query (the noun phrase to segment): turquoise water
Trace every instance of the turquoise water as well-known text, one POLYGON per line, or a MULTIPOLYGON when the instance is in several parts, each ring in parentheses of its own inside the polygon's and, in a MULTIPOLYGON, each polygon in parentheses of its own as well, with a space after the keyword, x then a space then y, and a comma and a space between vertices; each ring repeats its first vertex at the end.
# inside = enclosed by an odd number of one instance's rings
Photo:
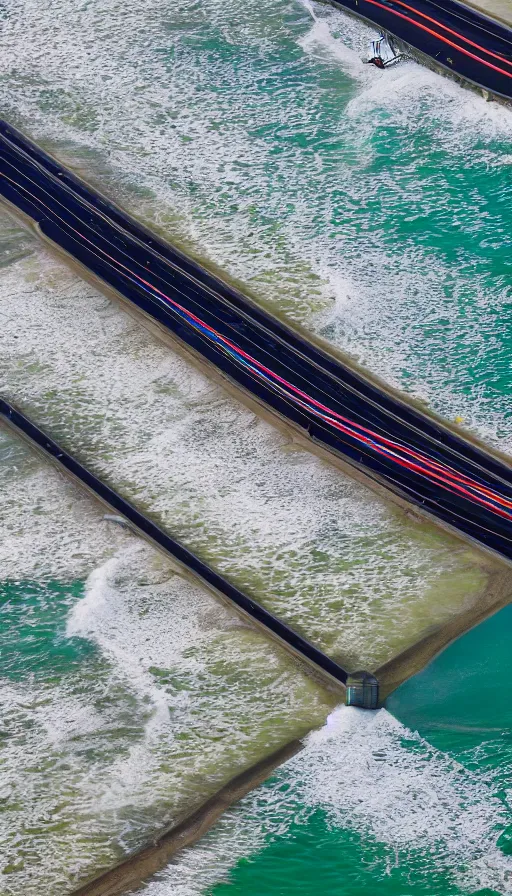
MULTIPOLYGON (((321 811, 308 818, 307 824, 291 825, 287 838, 278 838, 254 858, 241 860, 226 882, 206 891, 213 896, 272 894, 283 896, 296 893, 308 896, 321 893, 327 896, 367 896, 372 893, 384 896, 460 896, 462 891, 450 881, 448 875, 429 871, 427 876, 411 861, 406 865, 393 866, 386 851, 366 842, 364 837, 347 830, 333 827, 321 811)), ((491 896, 492 890, 479 891, 479 896, 491 896)))
MULTIPOLYGON (((407 729, 403 731, 403 748, 417 753, 419 761, 429 762, 425 742, 454 760, 453 771, 462 778, 466 775, 470 789, 485 775, 489 791, 504 807, 503 817, 496 825, 480 869, 474 869, 461 841, 458 867, 446 862, 446 852, 450 852, 449 837, 465 836, 455 825, 444 830, 444 851, 439 842, 430 845, 426 856, 418 847, 410 849, 404 857, 398 849, 395 855, 366 832, 355 832, 332 823, 332 814, 320 807, 302 818, 299 806, 287 806, 282 819, 287 832, 266 834, 257 854, 242 858, 227 876, 226 882, 206 889, 213 896, 268 893, 283 896, 294 893, 308 894, 325 893, 329 896, 360 896, 371 892, 388 896, 476 896, 510 892, 512 887, 512 866, 506 859, 512 852, 512 815, 509 804, 512 763, 512 705, 510 698, 512 611, 510 606, 460 639, 413 679, 400 687, 387 703, 387 707, 407 729), (499 852, 504 856, 497 888, 478 885, 493 876, 500 865, 499 852), (468 885, 461 885, 457 878, 474 878, 468 885), (498 849, 493 855, 492 840, 497 841, 498 849)), ((443 812, 443 798, 437 807, 432 793, 426 805, 421 805, 425 795, 419 786, 416 798, 427 818, 432 809, 443 812)), ((295 773, 267 783, 268 789, 298 788, 295 773)), ((404 801, 404 825, 414 826, 415 820, 404 801)), ((386 738, 381 738, 382 762, 394 758, 386 756, 386 738)), ((381 782, 377 773, 373 787, 378 791, 381 782)))
POLYGON ((2 660, 2 674, 19 683, 28 677, 58 681, 77 670, 96 652, 90 642, 66 638, 64 621, 69 610, 83 594, 83 582, 69 585, 51 581, 44 584, 36 582, 0 583, 0 645, 2 660))
POLYGON ((430 664, 424 671, 400 687, 388 700, 387 708, 408 726, 418 731, 438 748, 448 750, 461 758, 473 756, 482 758, 486 750, 496 760, 501 752, 506 760, 504 772, 510 773, 509 765, 512 761, 512 702, 509 698, 512 669, 511 641, 512 635, 512 607, 507 607, 469 632, 453 644, 430 664))
MULTIPOLYGON (((392 382, 512 452, 512 393, 510 388, 512 265, 512 114, 409 62, 384 74, 366 68, 359 61, 371 32, 324 5, 277 0, 127 4, 118 0, 10 0, 4 5, 0 48, 7 64, 0 78, 1 101, 7 116, 97 180, 141 215, 245 284, 261 300, 325 336, 392 382)), ((454 645, 372 719, 342 710, 301 755, 146 890, 161 895, 263 893, 383 894, 383 896, 468 896, 512 893, 508 793, 511 769, 508 640, 512 621, 508 609, 454 645)), ((119 592, 105 574, 81 640, 62 636, 80 588, 77 541, 64 541, 58 523, 51 523, 61 577, 37 576, 36 553, 48 554, 52 541, 40 534, 34 548, 27 522, 27 540, 9 523, 9 535, 17 553, 4 606, 6 673, 17 699, 18 731, 31 730, 23 702, 30 686, 29 711, 37 710, 37 772, 44 775, 55 758, 49 791, 64 801, 68 830, 72 831, 73 803, 66 790, 61 740, 76 746, 71 771, 103 778, 105 766, 94 764, 99 742, 106 758, 114 741, 122 757, 134 758, 127 716, 137 706, 136 745, 144 746, 158 671, 150 673, 156 631, 162 668, 169 669, 168 593, 152 617, 144 600, 119 592), (112 709, 112 680, 118 681, 119 716, 112 709), (84 703, 83 670, 94 700, 84 703), (127 683, 134 672, 141 688, 133 693, 127 683)), ((183 466, 178 490, 167 475, 167 448, 176 426, 174 417, 158 446, 162 463, 151 479, 165 492, 165 511, 175 519, 197 481, 215 520, 249 519, 247 542, 271 542, 277 579, 291 568, 275 532, 278 521, 283 544, 295 546, 294 564, 322 597, 325 578, 335 601, 338 581, 329 579, 333 553, 346 550, 348 536, 334 515, 311 514, 314 495, 331 494, 331 508, 339 507, 339 489, 329 472, 321 475, 297 461, 285 482, 275 461, 277 446, 232 438, 214 452, 207 443, 199 463, 183 466), (259 457, 266 477, 255 471, 234 502, 219 472, 229 452, 259 457), (299 491, 298 481, 312 479, 311 491, 299 491)), ((187 430, 204 422, 205 404, 219 417, 219 397, 200 390, 186 372, 169 386, 165 357, 149 351, 98 299, 63 281, 56 263, 28 261, 26 297, 6 285, 8 319, 14 297, 23 317, 28 355, 59 321, 58 335, 75 352, 63 309, 71 304, 86 316, 87 301, 98 307, 97 358, 90 363, 101 371, 93 388, 82 392, 81 370, 63 365, 64 347, 51 360, 66 389, 94 418, 92 395, 106 394, 105 425, 127 438, 134 406, 140 414, 150 403, 144 367, 156 363, 162 395, 173 392, 180 422, 190 395, 198 417, 186 418, 187 430), (132 408, 106 364, 102 340, 122 331, 124 350, 140 359, 140 379, 131 380, 131 368, 120 366, 136 398, 132 408)), ((354 611, 372 587, 377 599, 364 607, 372 623, 396 629, 402 621, 398 599, 426 575, 419 545, 415 562, 396 575, 394 617, 381 596, 385 560, 401 560, 400 540, 388 532, 380 564, 364 580, 347 575, 347 593, 354 611)), ((209 743, 215 765, 214 741, 233 735, 236 722, 224 710, 223 696, 186 646, 190 631, 184 625, 179 655, 194 682, 206 683, 192 730, 209 743), (213 731, 207 730, 211 693, 219 694, 213 731)), ((344 512, 343 525, 351 531, 375 525, 375 513, 352 505, 344 512)), ((140 750, 139 762, 121 763, 118 786, 130 789, 148 762, 148 751, 140 750)), ((224 663, 221 637, 211 672, 216 683, 220 669, 240 696, 236 662, 224 663)), ((140 830, 151 822, 141 794, 154 786, 162 805, 168 795, 152 778, 141 781, 140 830)), ((59 855, 62 869, 84 859, 82 851, 65 840, 59 855)), ((235 541, 232 552, 254 580, 262 569, 235 541)), ((56 386, 38 358, 41 401, 50 402, 56 386)), ((33 396, 23 354, 16 356, 21 396, 33 396)), ((24 491, 24 505, 44 503, 39 482, 24 491)), ((246 746, 253 735, 247 710, 236 740, 246 746)), ((19 237, 7 240, 6 260, 26 251, 19 237)), ((6 892, 15 892, 19 850, 10 864, 6 892)), ((120 819, 119 848, 133 836, 125 816, 120 819)), ((19 800, 20 817, 31 820, 30 791, 19 800)), ((104 841, 102 830, 88 852, 99 862, 104 841)), ((180 738, 186 733, 189 717, 179 699, 180 738)), ((268 707, 279 690, 284 705, 287 695, 266 681, 268 707)), ((121 474, 140 474, 132 458, 121 474)), ((318 626, 333 635, 320 610, 318 626)), ((357 652, 352 630, 346 653, 357 652)), ((161 686, 174 688, 177 670, 161 686)), ((160 763, 175 788, 168 761, 160 763)))
POLYGON ((510 231, 512 114, 411 63, 379 74, 359 61, 371 31, 327 6, 290 0, 181 2, 129 8, 115 0, 78 6, 68 0, 7 2, 0 45, 10 63, 0 82, 5 113, 43 140, 53 141, 137 210, 253 289, 259 298, 321 332, 388 379, 422 397, 448 416, 463 416, 470 427, 510 448, 511 408, 507 374, 510 343, 511 262, 507 248, 510 231))

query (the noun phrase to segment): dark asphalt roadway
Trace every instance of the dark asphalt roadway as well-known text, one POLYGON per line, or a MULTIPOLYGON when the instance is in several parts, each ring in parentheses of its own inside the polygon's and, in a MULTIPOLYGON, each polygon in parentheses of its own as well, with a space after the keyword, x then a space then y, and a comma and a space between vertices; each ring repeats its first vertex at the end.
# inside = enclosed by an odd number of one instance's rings
POLYGON ((499 97, 512 101, 512 30, 505 25, 456 0, 333 0, 334 4, 353 13, 375 25, 381 30, 393 35, 413 49, 429 57, 435 65, 499 97))
POLYGON ((4 122, 0 121, 0 195, 35 222, 43 234, 213 364, 228 377, 314 440, 444 523, 507 558, 512 559, 512 468, 375 385, 297 334, 171 246, 163 242, 71 174, 4 122))

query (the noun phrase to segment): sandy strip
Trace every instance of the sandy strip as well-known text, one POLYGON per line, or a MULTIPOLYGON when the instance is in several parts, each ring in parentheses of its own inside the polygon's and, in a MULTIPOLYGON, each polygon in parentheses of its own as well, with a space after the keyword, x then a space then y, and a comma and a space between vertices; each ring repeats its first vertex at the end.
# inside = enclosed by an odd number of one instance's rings
POLYGON ((478 0, 478 2, 473 2, 473 0, 464 0, 464 5, 471 7, 479 12, 503 23, 508 27, 512 28, 512 0, 478 0))
POLYGON ((115 867, 97 876, 84 885, 73 891, 73 896, 115 896, 119 894, 131 892, 138 887, 148 878, 165 867, 173 856, 180 850, 191 845, 206 833, 226 810, 249 792, 268 778, 274 769, 288 760, 303 748, 302 741, 294 740, 235 777, 204 803, 159 837, 155 842, 137 854, 125 860, 115 867))

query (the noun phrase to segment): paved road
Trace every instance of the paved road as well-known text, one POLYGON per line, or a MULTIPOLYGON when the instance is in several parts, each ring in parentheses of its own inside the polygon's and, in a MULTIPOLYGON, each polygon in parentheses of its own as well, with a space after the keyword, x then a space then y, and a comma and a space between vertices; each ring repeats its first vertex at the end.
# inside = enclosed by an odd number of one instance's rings
POLYGON ((498 96, 512 100, 512 28, 508 28, 504 23, 495 21, 476 9, 454 0, 333 0, 334 4, 347 10, 365 19, 429 57, 438 66, 498 96))
POLYGON ((34 220, 47 238, 65 250, 130 301, 169 329, 177 338, 217 366, 230 379, 299 428, 305 434, 438 519, 503 556, 512 559, 512 468, 369 382, 301 337, 172 247, 164 243, 97 194, 11 128, 0 121, 0 195, 34 220))

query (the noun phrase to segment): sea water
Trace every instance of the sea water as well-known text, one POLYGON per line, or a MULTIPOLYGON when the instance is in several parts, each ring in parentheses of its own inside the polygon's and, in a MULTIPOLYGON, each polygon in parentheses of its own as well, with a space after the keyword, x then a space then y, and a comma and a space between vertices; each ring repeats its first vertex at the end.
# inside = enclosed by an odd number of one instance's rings
POLYGON ((0 44, 7 63, 0 85, 4 114, 40 139, 89 152, 89 171, 95 162, 111 165, 118 197, 123 183, 139 215, 146 200, 151 219, 241 280, 263 300, 316 328, 387 378, 423 397, 449 416, 461 416, 486 437, 509 439, 510 408, 506 375, 509 340, 510 261, 506 252, 511 191, 512 113, 411 62, 381 73, 359 61, 373 31, 330 7, 291 0, 267 0, 239 5, 239 0, 167 3, 157 0, 143 6, 103 0, 78 5, 67 0, 25 1, 5 3, 0 44))
MULTIPOLYGON (((383 74, 359 63, 371 30, 326 7, 295 2, 168 4, 36 2, 5 3, 0 44, 7 63, 0 86, 6 116, 110 188, 128 206, 250 288, 261 301, 326 336, 375 371, 450 417, 464 416, 465 424, 508 452, 511 448, 509 371, 511 271, 507 250, 510 228, 512 117, 508 112, 409 62, 383 74)), ((270 833, 288 832, 303 817, 295 836, 273 841, 268 866, 240 865, 240 887, 314 887, 323 880, 335 892, 423 893, 511 891, 508 860, 495 841, 508 822, 506 794, 507 758, 498 749, 493 758, 502 782, 490 778, 487 746, 495 736, 484 731, 472 758, 423 729, 428 740, 414 734, 404 710, 403 725, 384 711, 373 717, 342 709, 284 773, 234 820, 227 818, 212 837, 181 858, 181 877, 157 883, 174 894, 181 887, 208 888, 234 862, 236 841, 243 856, 265 847, 270 833), (326 844, 318 861, 317 843, 326 844)), ((70 294, 79 302, 76 283, 63 287, 56 266, 41 277, 23 241, 10 235, 5 254, 32 269, 9 281, 8 319, 18 310, 20 282, 25 306, 53 288, 54 328, 70 294)), ((28 400, 44 366, 31 378, 21 369, 32 360, 18 354, 20 395, 28 400)), ((45 344, 45 318, 35 316, 23 330, 31 345, 45 344)), ((47 598, 27 583, 25 597, 45 612, 47 598)), ((32 556, 29 542, 17 556, 40 562, 49 543, 41 540, 41 552, 32 556)), ((120 321, 101 305, 107 336, 120 321)), ((293 546, 295 509, 282 530, 293 546)), ((65 542, 55 539, 62 568, 69 562, 65 542)), ((339 544, 339 531, 331 526, 326 553, 339 544)), ((205 394, 193 384, 192 394, 202 414, 205 394)), ((129 427, 114 415, 120 443, 129 427)), ((38 406, 59 386, 49 379, 38 406)), ((474 682, 468 675, 467 692, 478 703, 474 682)), ((379 606, 369 606, 368 619, 375 619, 379 606)), ((413 565, 407 577, 415 583, 418 571, 413 565)), ((364 517, 355 516, 352 524, 365 527, 364 517)), ((301 461, 296 480, 305 479, 301 461)), ((388 553, 401 557, 391 542, 388 553)))
POLYGON ((81 461, 144 510, 182 542, 225 573, 232 581, 342 663, 345 668, 375 668, 481 597, 493 567, 473 549, 431 525, 394 510, 353 481, 293 444, 288 436, 274 430, 152 336, 142 326, 42 250, 0 272, 0 312, 4 312, 3 355, 0 365, 3 392, 81 461))
POLYGON ((397 896, 483 896, 512 893, 512 812, 510 804, 510 782, 512 767, 512 712, 509 699, 511 610, 510 606, 453 644, 424 671, 402 686, 376 714, 342 707, 330 716, 325 727, 306 739, 304 751, 285 765, 270 781, 232 810, 196 847, 181 854, 143 891, 146 896, 190 896, 204 892, 212 896, 246 896, 326 893, 330 896, 362 896, 369 893, 397 896))

